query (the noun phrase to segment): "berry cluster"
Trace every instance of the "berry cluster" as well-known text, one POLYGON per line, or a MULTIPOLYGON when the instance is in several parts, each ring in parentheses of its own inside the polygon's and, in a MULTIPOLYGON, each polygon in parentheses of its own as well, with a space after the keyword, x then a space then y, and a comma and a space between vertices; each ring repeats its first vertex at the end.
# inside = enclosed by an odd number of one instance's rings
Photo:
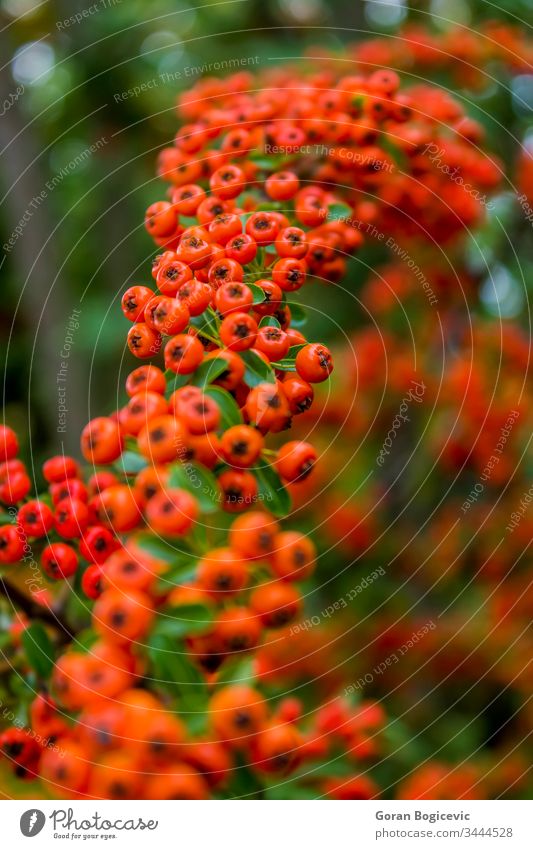
POLYGON ((533 53, 530 39, 525 29, 505 22, 495 20, 479 23, 474 30, 463 27, 452 27, 441 33, 433 32, 421 26, 409 25, 398 32, 395 37, 379 38, 357 43, 348 51, 349 55, 363 70, 367 67, 383 66, 409 70, 417 69, 426 73, 447 71, 451 73, 456 83, 462 87, 482 88, 488 85, 493 76, 486 69, 494 62, 499 62, 512 73, 528 73, 533 62, 533 53))
MULTIPOLYGON (((19 563, 28 548, 39 553, 42 570, 51 581, 65 581, 83 594, 91 615, 66 651, 51 665, 51 687, 32 700, 28 730, 8 728, 0 743, 19 774, 42 777, 52 793, 72 798, 189 798, 275 792, 276 776, 292 777, 302 795, 369 799, 380 789, 360 768, 379 753, 384 714, 373 702, 353 705, 337 700, 316 709, 291 698, 267 701, 258 681, 266 668, 257 664, 261 648, 302 614, 302 593, 297 584, 311 576, 316 555, 313 543, 299 532, 283 529, 278 522, 290 511, 290 492, 305 484, 314 468, 318 452, 308 442, 294 439, 272 449, 265 443, 313 405, 314 385, 327 380, 334 366, 329 349, 303 335, 304 311, 293 295, 309 280, 335 281, 343 277, 348 259, 365 238, 356 222, 379 222, 380 232, 449 236, 483 215, 483 204, 452 180, 424 153, 428 145, 441 145, 445 161, 482 192, 498 182, 498 168, 474 147, 480 131, 451 97, 432 87, 400 93, 398 76, 392 71, 338 77, 328 67, 304 78, 289 68, 253 80, 248 74, 201 82, 180 99, 180 113, 188 123, 159 158, 159 174, 170 182, 168 197, 149 206, 145 226, 162 252, 152 264, 152 285, 130 286, 122 298, 122 311, 130 323, 127 346, 136 358, 157 361, 134 368, 126 382, 127 402, 119 409, 89 422, 80 438, 88 473, 71 457, 53 457, 42 468, 48 491, 29 501, 30 479, 17 454, 16 436, 6 427, 0 433, 0 499, 16 513, 15 521, 0 526, 0 563, 19 563), (342 779, 313 777, 313 765, 339 755, 347 766, 342 779), (245 790, 237 787, 243 759, 250 774, 245 790)), ((39 598, 51 629, 58 611, 53 594, 39 598)), ((27 628, 25 648, 38 637, 27 628)))

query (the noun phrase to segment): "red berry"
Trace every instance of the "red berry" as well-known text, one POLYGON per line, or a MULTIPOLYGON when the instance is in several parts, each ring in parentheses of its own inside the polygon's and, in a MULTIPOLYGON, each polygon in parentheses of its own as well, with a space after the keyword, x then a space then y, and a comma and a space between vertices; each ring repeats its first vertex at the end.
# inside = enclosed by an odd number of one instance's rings
POLYGON ((317 457, 316 451, 312 445, 308 443, 299 441, 289 441, 282 446, 278 452, 276 464, 280 476, 289 482, 303 481, 312 471, 316 461, 317 457))
POLYGON ((94 600, 98 598, 103 591, 103 585, 104 573, 102 567, 97 564, 90 564, 83 574, 81 581, 81 586, 83 591, 87 597, 94 600))
POLYGON ((83 430, 81 438, 81 447, 83 455, 87 461, 97 465, 111 463, 119 457, 123 448, 123 441, 118 424, 110 418, 100 417, 90 421, 83 430))
POLYGON ((253 301, 253 296, 252 291, 246 284, 235 281, 223 283, 218 289, 215 294, 215 304, 218 311, 223 315, 227 315, 236 312, 247 311, 252 307, 253 301))
POLYGON ((132 322, 136 322, 142 319, 144 312, 146 306, 154 296, 153 290, 147 287, 137 285, 127 289, 122 298, 121 304, 123 313, 128 320, 132 322))
POLYGON ((203 360, 204 354, 202 345, 198 338, 190 335, 181 334, 173 337, 167 344, 164 351, 165 363, 166 368, 171 370, 177 374, 190 374, 196 370, 203 360))
POLYGON ((275 200, 287 200, 293 198, 296 194, 299 188, 299 179, 295 173, 288 171, 281 171, 275 173, 268 177, 265 183, 265 190, 268 196, 275 200))
MULTIPOLYGON (((119 547, 119 542, 109 529, 101 525, 93 525, 87 529, 82 538, 79 548, 80 553, 87 561, 93 561, 98 564, 104 563, 111 553, 119 547)), ((111 485, 116 485, 116 478, 111 485)))
POLYGON ((7 564, 15 563, 21 560, 23 556, 25 543, 24 535, 18 527, 14 525, 2 525, 0 528, 0 563, 7 564))
POLYGON ((48 505, 38 500, 28 502, 19 509, 17 519, 20 526, 27 536, 36 537, 44 536, 50 531, 54 524, 54 517, 52 511, 48 505))
POLYGON ((307 345, 296 354, 295 362, 296 370, 302 378, 310 383, 316 383, 321 382, 327 379, 333 370, 333 361, 331 353, 326 346, 317 343, 307 345))
POLYGON ((145 214, 145 226, 150 235, 160 237, 168 236, 172 234, 176 228, 178 219, 175 209, 171 203, 164 201, 159 201, 149 206, 145 214))
POLYGON ((228 349, 235 351, 243 351, 249 348, 254 344, 257 334, 258 329, 257 324, 253 318, 248 314, 243 312, 237 312, 229 315, 223 320, 219 331, 221 340, 228 349))
POLYGON ((43 474, 46 480, 50 483, 63 481, 67 479, 79 477, 79 468, 78 464, 72 457, 59 455, 48 459, 43 465, 43 474))
POLYGON ((140 359, 146 359, 151 357, 160 352, 162 341, 160 332, 152 329, 146 323, 137 323, 130 328, 127 338, 128 346, 132 354, 140 359))
POLYGON ((4 462, 13 459, 17 455, 19 447, 17 437, 14 431, 10 428, 4 425, 0 425, 0 462, 4 462))
POLYGON ((89 523, 90 516, 88 507, 82 500, 68 497, 64 499, 57 504, 54 518, 56 531, 63 537, 68 539, 81 537, 89 523))
POLYGON ((41 564, 45 572, 50 578, 57 579, 63 579, 71 576, 76 572, 78 561, 77 555, 73 548, 63 543, 53 543, 43 550, 41 557, 41 564))

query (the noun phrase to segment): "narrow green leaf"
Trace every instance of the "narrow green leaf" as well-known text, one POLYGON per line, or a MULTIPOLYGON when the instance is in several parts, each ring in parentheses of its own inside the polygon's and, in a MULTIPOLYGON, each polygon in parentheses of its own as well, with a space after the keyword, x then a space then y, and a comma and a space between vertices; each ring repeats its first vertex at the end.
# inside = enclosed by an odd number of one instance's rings
POLYGON ((229 798, 236 799, 241 797, 248 798, 262 798, 263 794, 263 786, 256 773, 252 770, 242 754, 238 752, 235 756, 235 768, 232 772, 230 782, 227 788, 229 794, 229 798))
POLYGON ((214 400, 218 404, 221 414, 221 419, 219 431, 227 430, 228 428, 238 424, 242 424, 243 419, 239 408, 236 402, 229 392, 218 386, 207 386, 204 391, 206 395, 214 400))
POLYGON ((289 782, 284 782, 280 785, 274 785, 265 789, 264 794, 264 798, 268 800, 280 800, 289 798, 292 800, 313 800, 319 798, 320 791, 316 788, 299 784, 294 780, 289 782))
POLYGON ((200 671, 186 655, 183 644, 174 640, 167 635, 154 631, 151 635, 148 642, 148 654, 155 679, 159 679, 157 683, 177 699, 179 709, 193 714, 205 711, 209 695, 207 685, 200 671))
POLYGON ((256 352, 250 350, 239 353, 245 365, 245 372, 244 381, 248 386, 253 387, 264 382, 275 383, 276 379, 275 374, 271 366, 264 361, 256 352))
POLYGON ((198 222, 196 217, 186 216, 180 215, 180 225, 186 229, 190 227, 198 226, 198 222))
POLYGON ((174 373, 171 369, 167 369, 164 374, 167 384, 165 392, 165 396, 167 399, 178 389, 186 385, 189 379, 190 375, 182 375, 174 373))
POLYGON ((295 359, 299 351, 306 347, 308 343, 304 343, 293 346, 290 347, 287 356, 287 358, 291 359, 295 359))
POLYGON ((174 639, 180 639, 186 636, 197 634, 207 631, 212 626, 213 620, 213 611, 209 606, 198 603, 192 604, 185 604, 168 608, 158 621, 156 628, 156 632, 174 639))
POLYGON ((203 388, 216 380, 228 367, 227 361, 221 357, 214 357, 216 358, 205 359, 190 378, 189 384, 203 388))
POLYGON ((259 327, 271 326, 272 327, 281 328, 281 325, 278 319, 274 316, 264 316, 259 323, 259 327))
POLYGON ((136 474, 148 465, 148 461, 144 457, 137 453, 132 451, 124 451, 118 460, 114 464, 116 470, 122 474, 131 475, 136 474))
POLYGON ((266 299, 266 292, 259 286, 255 284, 251 283, 246 283, 252 292, 253 296, 253 304, 255 305, 263 303, 266 299))
POLYGON ((191 493, 197 500, 201 511, 205 513, 215 512, 221 505, 221 495, 217 480, 213 473, 201 464, 194 462, 180 462, 171 467, 168 486, 184 489, 191 493))
POLYGON ((263 501, 265 505, 271 513, 278 517, 285 517, 291 511, 291 499, 289 494, 282 482, 278 474, 272 466, 265 461, 262 461, 253 468, 258 484, 258 500, 263 501))
POLYGON ((172 543, 149 533, 142 533, 135 538, 136 542, 141 549, 151 556, 171 565, 175 564, 177 560, 183 557, 190 557, 191 553, 179 548, 172 543))
POLYGON ((51 673, 55 662, 55 649, 45 629, 41 623, 35 622, 22 632, 22 642, 29 663, 37 675, 41 679, 47 679, 51 673))
POLYGON ((251 157, 254 164, 259 168, 264 170, 268 170, 272 169, 275 165, 275 159, 269 159, 265 157, 260 157, 254 158, 253 153, 251 157))
POLYGON ((329 205, 328 206, 328 219, 333 220, 342 220, 348 218, 352 215, 352 211, 350 207, 346 204, 342 203, 334 203, 329 205))
POLYGON ((196 328, 201 335, 203 330, 209 335, 217 338, 218 332, 215 320, 215 316, 207 310, 201 315, 190 319, 190 324, 196 328))
POLYGON ((156 591, 163 593, 169 593, 175 586, 179 586, 187 583, 195 578, 197 566, 197 561, 196 557, 189 553, 181 553, 174 561, 164 573, 158 579, 156 583, 156 591))
POLYGON ((290 310, 291 314, 291 326, 297 327, 301 326, 305 324, 307 320, 307 314, 305 310, 301 305, 290 301, 286 303, 290 310))
POLYGON ((295 371, 295 363, 297 352, 306 346, 303 344, 301 345, 292 346, 289 350, 287 356, 281 360, 275 362, 275 367, 277 370, 288 371, 295 371))

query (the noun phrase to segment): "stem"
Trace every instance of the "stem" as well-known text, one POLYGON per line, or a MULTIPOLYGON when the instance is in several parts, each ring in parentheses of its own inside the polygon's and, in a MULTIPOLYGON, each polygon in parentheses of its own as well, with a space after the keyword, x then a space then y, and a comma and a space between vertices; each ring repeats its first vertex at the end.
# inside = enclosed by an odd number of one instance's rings
POLYGON ((61 610, 56 610, 44 608, 37 604, 29 598, 19 589, 11 584, 3 575, 0 579, 0 593, 10 602, 12 606, 27 614, 28 618, 32 620, 38 619, 56 629, 59 635, 61 643, 71 642, 75 633, 75 629, 72 629, 64 619, 61 610))

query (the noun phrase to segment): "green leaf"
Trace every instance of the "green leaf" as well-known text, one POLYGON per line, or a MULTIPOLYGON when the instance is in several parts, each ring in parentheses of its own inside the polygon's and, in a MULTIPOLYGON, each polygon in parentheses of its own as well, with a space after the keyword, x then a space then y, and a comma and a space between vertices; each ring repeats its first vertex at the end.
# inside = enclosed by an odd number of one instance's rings
POLYGON ((307 314, 305 310, 301 305, 294 302, 287 302, 287 306, 289 307, 291 314, 291 326, 297 327, 301 326, 305 324, 307 320, 307 314))
POLYGON ((295 362, 298 351, 302 349, 306 345, 302 344, 300 345, 292 346, 289 350, 287 356, 281 360, 276 361, 275 365, 276 369, 284 371, 295 371, 295 362))
POLYGON ((207 631, 212 626, 213 620, 213 612, 211 608, 204 604, 194 603, 170 607, 167 610, 159 619, 155 631, 156 632, 175 639, 180 639, 187 636, 201 633, 207 631))
POLYGON ((171 467, 168 485, 172 487, 184 489, 191 493, 197 500, 201 511, 205 513, 215 512, 221 505, 221 495, 219 486, 216 478, 212 472, 197 462, 180 462, 171 467))
POLYGON ((93 645, 98 639, 98 634, 92 629, 88 628, 79 632, 76 636, 76 641, 73 650, 80 653, 88 653, 93 645))
POLYGON ((228 798, 237 799, 241 797, 246 798, 262 798, 263 794, 263 786, 256 773, 252 770, 242 754, 238 752, 235 756, 235 769, 232 770, 230 782, 227 788, 229 796, 228 798))
POLYGON ((270 464, 263 460, 258 463, 252 471, 254 472, 258 483, 258 500, 263 501, 265 505, 271 513, 278 517, 285 517, 291 511, 291 499, 289 494, 276 471, 270 464))
POLYGON ((320 794, 319 790, 308 786, 300 785, 294 780, 289 782, 284 782, 280 785, 274 785, 265 789, 264 798, 268 800, 283 800, 289 798, 292 800, 313 800, 318 798, 320 794))
POLYGON ((266 299, 266 293, 264 289, 257 285, 252 283, 247 283, 248 288, 252 291, 253 297, 253 304, 255 305, 263 303, 266 299))
POLYGON ((265 157, 260 157, 254 158, 253 153, 250 158, 257 167, 264 170, 271 170, 275 165, 275 159, 269 159, 265 157))
POLYGON ((308 343, 304 343, 296 345, 290 347, 287 356, 287 358, 291 359, 295 359, 299 351, 306 347, 308 343))
POLYGON ((196 328, 201 336, 202 331, 215 338, 218 338, 218 331, 214 313, 207 310, 199 316, 190 319, 190 324, 196 328))
POLYGON ((276 379, 275 374, 271 366, 264 361, 256 352, 250 350, 239 353, 245 365, 245 373, 244 380, 246 384, 252 388, 263 382, 275 383, 276 379))
POLYGON ((221 415, 221 419, 219 431, 223 431, 235 425, 242 424, 243 420, 240 410, 236 402, 229 392, 220 387, 214 386, 207 386, 204 391, 205 395, 211 398, 218 404, 221 415))
POLYGON ((347 204, 341 203, 335 203, 328 205, 328 219, 333 220, 337 220, 349 218, 352 214, 352 210, 347 204))
POLYGON ((245 684, 253 686, 256 680, 256 672, 254 662, 250 657, 241 657, 237 656, 233 658, 229 657, 226 659, 217 676, 217 684, 220 686, 224 685, 245 684))
POLYGON ((274 316, 264 316, 259 323, 259 327, 272 326, 280 329, 281 325, 278 319, 274 316))
POLYGON ((156 583, 156 591, 163 593, 168 593, 173 587, 185 584, 193 580, 196 575, 197 563, 196 557, 189 553, 181 553, 174 561, 164 573, 158 579, 156 583))
POLYGON ((151 635, 148 642, 148 655, 155 678, 159 679, 157 683, 177 699, 179 709, 194 714, 206 710, 209 695, 207 685, 200 671, 185 654, 183 644, 175 641, 167 635, 154 631, 151 635))
POLYGON ((198 222, 196 217, 186 216, 180 215, 180 225, 186 229, 193 226, 198 227, 198 222))
POLYGON ((148 465, 148 461, 144 457, 137 453, 132 451, 124 451, 120 458, 114 464, 116 470, 123 474, 130 475, 136 474, 148 465))
POLYGON ((300 777, 309 779, 322 778, 345 777, 353 775, 353 764, 343 757, 337 757, 326 762, 313 765, 306 765, 306 767, 298 770, 294 773, 294 780, 297 781, 300 777))
POLYGON ((216 380, 228 367, 227 361, 221 357, 214 357, 216 358, 205 359, 191 377, 189 384, 203 388, 216 380))
POLYGON ((172 543, 148 533, 142 533, 136 537, 135 541, 141 549, 151 556, 167 563, 173 565, 181 558, 191 556, 190 552, 178 548, 172 543))
POLYGON ((164 374, 167 384, 165 392, 165 396, 167 399, 178 389, 186 385, 188 382, 190 375, 183 375, 177 374, 168 368, 164 374))
POLYGON ((22 643, 27 656, 28 662, 40 679, 47 679, 51 673, 55 662, 55 652, 54 647, 45 629, 41 623, 35 622, 23 631, 22 636, 22 643))

